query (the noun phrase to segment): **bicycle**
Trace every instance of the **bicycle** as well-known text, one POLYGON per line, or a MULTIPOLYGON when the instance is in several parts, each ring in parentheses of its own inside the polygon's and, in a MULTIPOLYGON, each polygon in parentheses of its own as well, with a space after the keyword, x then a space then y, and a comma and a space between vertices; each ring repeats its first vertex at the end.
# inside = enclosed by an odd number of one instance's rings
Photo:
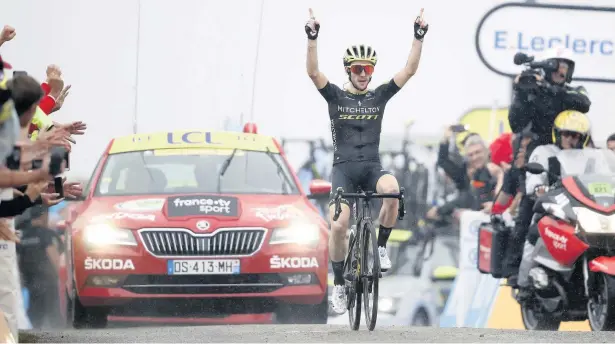
POLYGON ((347 296, 347 308, 349 315, 350 326, 352 330, 358 330, 360 324, 362 300, 364 304, 366 326, 370 331, 374 330, 377 318, 378 300, 378 282, 381 275, 376 233, 371 217, 370 201, 374 199, 395 198, 399 199, 398 219, 402 220, 405 214, 404 197, 404 187, 400 188, 400 193, 380 194, 369 191, 356 193, 345 193, 340 186, 336 191, 336 195, 334 200, 335 208, 333 220, 337 221, 341 213, 341 198, 349 199, 362 200, 362 211, 360 215, 355 201, 353 207, 353 218, 356 225, 350 232, 348 251, 344 264, 345 291, 347 296), (372 273, 365 273, 361 267, 369 267, 370 249, 371 249, 372 273), (371 310, 369 303, 372 293, 372 303, 371 310), (371 247, 368 241, 371 240, 371 247))

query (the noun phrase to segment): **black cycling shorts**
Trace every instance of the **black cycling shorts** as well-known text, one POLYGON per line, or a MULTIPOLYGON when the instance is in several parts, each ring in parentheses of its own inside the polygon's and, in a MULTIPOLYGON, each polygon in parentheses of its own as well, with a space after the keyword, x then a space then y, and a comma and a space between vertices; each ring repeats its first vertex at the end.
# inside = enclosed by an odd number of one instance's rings
MULTIPOLYGON (((376 192, 376 186, 378 181, 383 175, 392 174, 388 171, 384 170, 379 162, 369 161, 348 161, 333 165, 331 176, 332 189, 331 190, 331 198, 329 205, 333 204, 337 188, 342 187, 345 193, 355 193, 359 191, 359 187, 363 191, 371 191, 376 192)), ((342 199, 341 202, 351 207, 350 200, 342 199)))

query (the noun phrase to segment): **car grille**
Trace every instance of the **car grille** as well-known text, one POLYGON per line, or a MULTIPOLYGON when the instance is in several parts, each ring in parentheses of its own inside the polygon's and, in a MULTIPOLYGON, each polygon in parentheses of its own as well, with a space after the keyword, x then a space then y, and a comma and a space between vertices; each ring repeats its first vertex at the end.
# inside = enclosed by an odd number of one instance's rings
POLYGON ((155 256, 164 257, 176 256, 189 257, 232 256, 250 256, 259 250, 264 240, 266 231, 264 228, 246 228, 244 229, 223 229, 210 234, 197 234, 185 229, 143 229, 139 231, 142 240, 147 250, 155 256))
MULTIPOLYGON (((223 294, 246 293, 265 293, 274 291, 284 286, 284 283, 281 276, 277 274, 242 274, 238 275, 208 275, 204 276, 194 275, 175 276, 163 275, 129 275, 122 286, 123 289, 139 294, 223 294)), ((314 275, 314 280, 317 280, 314 275)))

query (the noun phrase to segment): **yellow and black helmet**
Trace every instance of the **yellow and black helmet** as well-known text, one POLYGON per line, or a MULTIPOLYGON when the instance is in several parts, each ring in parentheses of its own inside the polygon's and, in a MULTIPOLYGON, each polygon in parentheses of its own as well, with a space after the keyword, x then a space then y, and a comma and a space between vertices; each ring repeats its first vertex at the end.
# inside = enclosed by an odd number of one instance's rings
POLYGON ((561 146, 561 141, 562 133, 569 132, 578 133, 580 136, 579 142, 577 148, 585 148, 589 142, 591 126, 589 119, 586 115, 580 112, 572 110, 565 110, 558 114, 554 122, 552 133, 552 139, 554 144, 561 146))
POLYGON ((343 57, 343 62, 345 67, 350 66, 352 62, 357 61, 366 61, 370 63, 375 66, 377 62, 378 58, 375 50, 371 46, 360 44, 362 45, 353 45, 347 48, 343 57))

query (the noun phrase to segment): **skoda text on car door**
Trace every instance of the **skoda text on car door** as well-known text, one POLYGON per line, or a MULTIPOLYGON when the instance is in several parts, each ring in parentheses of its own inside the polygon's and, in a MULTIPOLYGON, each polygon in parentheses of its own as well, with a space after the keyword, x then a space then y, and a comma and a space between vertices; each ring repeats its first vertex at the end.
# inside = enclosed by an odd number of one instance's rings
MULTIPOLYGON (((98 163, 84 199, 74 209, 66 229, 66 279, 67 319, 74 327, 105 327, 110 316, 126 319, 154 321, 182 321, 187 318, 229 323, 264 322, 327 323, 327 293, 328 231, 325 223, 300 187, 279 146, 273 138, 257 134, 191 131, 139 134, 113 139, 98 163)), ((330 183, 313 180, 310 193, 328 196, 330 183)))

